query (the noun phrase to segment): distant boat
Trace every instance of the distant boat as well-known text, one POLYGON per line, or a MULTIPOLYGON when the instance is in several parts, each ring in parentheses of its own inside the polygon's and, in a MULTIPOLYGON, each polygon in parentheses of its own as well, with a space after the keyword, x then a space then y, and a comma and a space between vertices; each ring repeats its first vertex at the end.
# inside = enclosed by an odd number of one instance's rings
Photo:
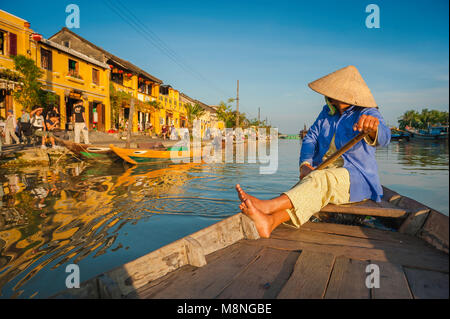
POLYGON ((448 137, 448 126, 437 126, 433 127, 429 127, 426 129, 416 129, 407 127, 405 130, 411 134, 411 138, 417 139, 428 140, 440 140, 447 139, 448 137))
POLYGON ((304 124, 304 128, 300 131, 299 136, 300 139, 302 139, 307 135, 308 131, 306 127, 306 124, 304 124))
POLYGON ((404 140, 409 141, 411 136, 411 135, 409 132, 395 128, 394 126, 392 129, 391 127, 391 140, 404 140))

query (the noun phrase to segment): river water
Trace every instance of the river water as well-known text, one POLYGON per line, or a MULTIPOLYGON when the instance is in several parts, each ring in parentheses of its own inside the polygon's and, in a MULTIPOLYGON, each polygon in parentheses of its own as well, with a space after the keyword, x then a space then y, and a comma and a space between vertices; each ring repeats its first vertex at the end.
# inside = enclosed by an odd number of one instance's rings
MULTIPOLYGON (((59 167, 0 168, 0 298, 46 298, 65 288, 66 265, 74 263, 80 266, 81 282, 125 263, 238 212, 238 202, 234 187, 237 182, 251 193, 262 198, 270 198, 293 186, 298 178, 298 158, 301 142, 297 140, 279 140, 278 171, 274 174, 260 175, 260 164, 237 163, 219 164, 163 164, 152 166, 130 167, 122 163, 98 164, 75 162, 59 167)), ((392 142, 388 147, 377 150, 377 159, 382 184, 402 194, 413 198, 447 215, 449 211, 449 158, 447 142, 392 142)))

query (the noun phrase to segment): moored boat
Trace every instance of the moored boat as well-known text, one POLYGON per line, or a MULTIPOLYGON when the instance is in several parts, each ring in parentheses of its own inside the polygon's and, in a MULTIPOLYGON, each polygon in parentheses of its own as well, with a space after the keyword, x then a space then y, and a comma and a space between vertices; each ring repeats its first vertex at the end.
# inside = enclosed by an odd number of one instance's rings
POLYGON ((448 127, 444 127, 440 126, 438 127, 430 127, 426 129, 422 129, 406 128, 406 131, 410 133, 411 137, 415 139, 430 140, 440 140, 447 139, 448 137, 448 127))
POLYGON ((342 214, 346 216, 371 216, 398 226, 392 231, 375 229, 358 225, 349 225, 326 222, 307 222, 298 229, 283 225, 279 226, 268 239, 260 238, 252 221, 246 216, 240 213, 219 222, 82 283, 80 289, 66 289, 53 298, 160 298, 199 299, 203 298, 236 299, 250 298, 311 299, 343 299, 397 299, 438 298, 449 299, 448 277, 449 267, 449 228, 448 217, 410 198, 400 195, 384 187, 384 197, 382 203, 365 202, 348 205, 328 205, 318 214, 342 214), (379 286, 368 285, 367 281, 374 268, 379 270, 379 286))
POLYGON ((404 140, 409 141, 410 139, 411 134, 408 132, 394 127, 392 128, 391 129, 391 140, 404 140))
POLYGON ((121 148, 110 144, 110 149, 118 156, 128 163, 135 165, 140 164, 166 162, 170 162, 176 160, 181 160, 193 157, 193 151, 187 151, 187 148, 183 147, 174 146, 163 149, 143 149, 139 148, 135 149, 129 148, 121 148))
POLYGON ((64 140, 56 137, 54 137, 56 142, 64 146, 78 157, 78 158, 86 160, 107 161, 115 161, 120 158, 112 151, 110 147, 106 147, 77 143, 68 140, 64 140))

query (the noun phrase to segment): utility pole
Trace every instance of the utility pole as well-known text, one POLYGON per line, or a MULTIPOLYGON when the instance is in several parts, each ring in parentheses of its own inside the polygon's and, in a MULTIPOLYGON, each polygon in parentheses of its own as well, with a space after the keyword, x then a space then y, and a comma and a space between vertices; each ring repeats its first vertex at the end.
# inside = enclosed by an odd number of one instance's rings
POLYGON ((239 116, 240 118, 239 111, 239 80, 237 80, 237 89, 236 106, 236 127, 239 127, 239 116))
POLYGON ((258 120, 257 118, 258 122, 258 128, 260 125, 260 107, 258 107, 258 120))

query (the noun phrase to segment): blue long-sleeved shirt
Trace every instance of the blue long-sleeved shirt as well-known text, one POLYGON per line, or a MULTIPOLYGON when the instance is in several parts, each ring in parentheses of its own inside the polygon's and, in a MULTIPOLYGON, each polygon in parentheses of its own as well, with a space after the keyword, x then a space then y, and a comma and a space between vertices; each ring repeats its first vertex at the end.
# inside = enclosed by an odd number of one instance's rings
MULTIPOLYGON (((360 132, 353 129, 354 124, 358 122, 360 116, 364 114, 373 116, 378 118, 379 122, 377 140, 377 146, 385 146, 389 144, 391 137, 391 133, 380 113, 377 108, 366 108, 355 106, 351 106, 344 110, 342 115, 338 112, 334 115, 330 115, 328 106, 326 104, 323 109, 303 140, 300 156, 300 163, 307 161, 313 166, 318 166, 322 161, 323 157, 329 148, 332 139, 335 134, 335 146, 338 150, 360 132)), ((380 202, 383 194, 381 185, 379 180, 377 164, 375 158, 375 147, 367 144, 363 139, 342 155, 344 162, 344 167, 349 171, 350 179, 350 201, 355 202, 370 199, 380 202)))

